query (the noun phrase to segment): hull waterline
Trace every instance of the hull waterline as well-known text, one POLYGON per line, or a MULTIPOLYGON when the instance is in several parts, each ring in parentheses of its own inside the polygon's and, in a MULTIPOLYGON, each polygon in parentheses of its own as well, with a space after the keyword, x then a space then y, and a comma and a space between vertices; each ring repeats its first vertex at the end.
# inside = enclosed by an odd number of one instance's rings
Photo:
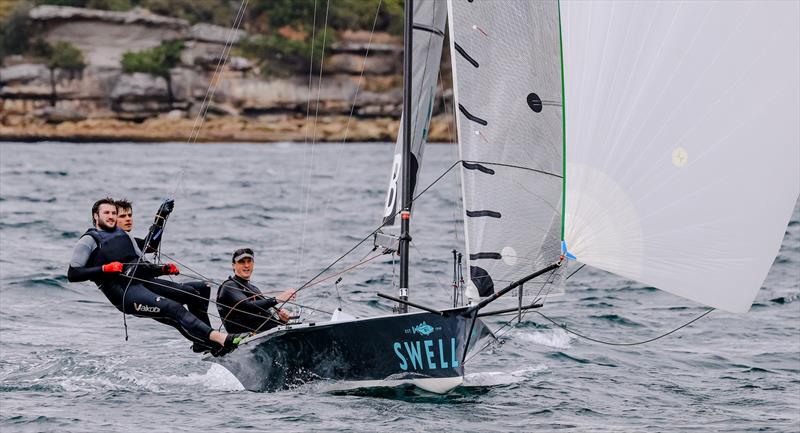
MULTIPOLYGON (((209 357, 205 359, 219 364, 227 369, 250 391, 269 392, 293 388, 316 380, 333 380, 336 388, 378 387, 412 384, 430 392, 446 393, 463 382, 464 368, 462 364, 472 320, 458 314, 461 310, 452 310, 445 316, 424 312, 320 323, 299 324, 276 328, 246 339, 234 352, 219 358, 209 357)), ((478 318, 472 331, 469 347, 476 347, 476 341, 488 335, 488 330, 478 318)))

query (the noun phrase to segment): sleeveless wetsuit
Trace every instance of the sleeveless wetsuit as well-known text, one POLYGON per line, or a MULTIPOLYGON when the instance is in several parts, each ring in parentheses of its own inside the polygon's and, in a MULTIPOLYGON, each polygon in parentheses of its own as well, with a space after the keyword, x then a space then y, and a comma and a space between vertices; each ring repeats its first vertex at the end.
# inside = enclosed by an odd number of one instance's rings
POLYGON ((206 344, 211 348, 217 345, 208 339, 211 329, 207 314, 207 306, 210 289, 205 283, 195 283, 191 285, 179 284, 166 280, 152 278, 160 273, 160 267, 149 263, 139 256, 129 235, 120 228, 110 231, 98 230, 93 228, 88 230, 76 245, 68 273, 68 279, 72 282, 91 280, 96 283, 108 300, 122 313, 151 318, 174 327, 190 341, 206 344), (121 262, 124 266, 123 273, 102 273, 102 265, 112 262, 121 262), (87 257, 86 251, 91 249, 91 243, 96 244, 87 257), (192 311, 187 311, 182 304, 187 304, 192 311), (147 281, 142 281, 130 278, 131 275, 147 281), (204 296, 204 301, 192 295, 204 296))

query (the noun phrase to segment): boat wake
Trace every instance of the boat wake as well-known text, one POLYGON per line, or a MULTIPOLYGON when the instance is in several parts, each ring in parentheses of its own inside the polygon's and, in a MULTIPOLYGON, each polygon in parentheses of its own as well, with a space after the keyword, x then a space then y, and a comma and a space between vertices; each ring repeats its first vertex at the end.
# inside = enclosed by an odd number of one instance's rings
POLYGON ((481 387, 492 387, 510 385, 524 382, 541 373, 549 369, 545 364, 539 364, 528 368, 509 372, 478 372, 465 375, 462 387, 472 388, 481 387))
POLYGON ((508 372, 493 371, 472 373, 465 375, 463 384, 444 394, 433 393, 408 383, 395 386, 381 386, 348 388, 344 387, 344 383, 327 381, 307 385, 301 388, 308 391, 327 393, 340 396, 352 396, 398 400, 414 403, 454 404, 474 402, 477 397, 489 393, 495 388, 519 384, 530 380, 549 369, 544 363, 529 368, 508 372))
POLYGON ((223 367, 217 364, 211 364, 211 366, 205 374, 191 374, 184 376, 168 376, 160 378, 161 383, 170 385, 194 387, 201 386, 213 391, 245 391, 245 389, 232 373, 231 373, 223 367))
POLYGON ((559 327, 554 329, 546 329, 536 332, 526 331, 517 331, 512 334, 512 340, 524 343, 532 343, 539 345, 561 350, 571 348, 571 342, 575 338, 559 327))

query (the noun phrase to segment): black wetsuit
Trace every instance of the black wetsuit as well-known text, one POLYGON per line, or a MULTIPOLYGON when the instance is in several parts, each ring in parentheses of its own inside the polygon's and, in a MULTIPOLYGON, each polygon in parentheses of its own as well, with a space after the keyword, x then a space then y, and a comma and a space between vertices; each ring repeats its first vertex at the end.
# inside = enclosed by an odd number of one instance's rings
POLYGON ((211 347, 217 346, 208 339, 212 330, 207 312, 210 287, 204 283, 180 284, 154 277, 162 274, 161 267, 147 262, 140 256, 130 236, 118 227, 111 231, 105 231, 92 228, 87 231, 84 236, 92 237, 96 245, 83 264, 76 258, 79 247, 84 248, 88 241, 80 240, 68 271, 68 279, 72 282, 92 280, 115 307, 123 313, 151 318, 174 327, 189 340, 211 347), (104 273, 101 266, 112 262, 121 262, 124 266, 124 273, 104 273), (184 308, 183 304, 187 305, 190 310, 184 308))
POLYGON ((217 307, 226 330, 230 333, 262 332, 278 325, 278 320, 273 317, 274 307, 279 303, 274 297, 265 297, 259 289, 248 281, 237 276, 229 277, 229 278, 220 285, 217 296, 217 307))
MULTIPOLYGON (((152 282, 142 282, 146 287, 158 295, 163 296, 178 302, 187 306, 188 310, 199 319, 210 326, 210 320, 208 314, 208 305, 210 298, 211 283, 202 282, 188 282, 178 283, 168 280, 156 278, 152 278, 152 282)), ((154 224, 150 227, 148 239, 134 238, 137 246, 141 252, 148 253, 154 253, 158 251, 163 232, 162 229, 154 224)), ((184 336, 191 340, 193 339, 184 333, 183 329, 177 328, 184 336)))

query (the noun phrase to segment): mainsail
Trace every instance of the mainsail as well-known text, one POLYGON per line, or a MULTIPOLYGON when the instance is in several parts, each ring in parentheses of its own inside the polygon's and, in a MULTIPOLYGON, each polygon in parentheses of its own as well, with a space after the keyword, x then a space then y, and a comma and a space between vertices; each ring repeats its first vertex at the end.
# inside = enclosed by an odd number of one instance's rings
MULTIPOLYGON (((414 2, 413 24, 414 33, 413 38, 412 108, 411 167, 411 190, 413 194, 428 134, 428 130, 435 97, 447 14, 446 3, 442 0, 418 0, 414 2)), ((391 229, 400 221, 395 215, 401 207, 402 190, 403 138, 401 127, 397 139, 389 184, 381 222, 385 225, 384 231, 398 233, 400 228, 391 229)), ((385 243, 380 246, 391 247, 385 243)))
POLYGON ((450 37, 455 98, 458 109, 457 125, 460 149, 467 263, 470 274, 466 295, 472 299, 491 294, 495 286, 499 288, 558 261, 560 253, 563 147, 562 140, 561 73, 559 57, 558 5, 554 2, 505 1, 449 1, 450 37))
POLYGON ((490 280, 508 282, 556 261, 562 252, 569 258, 708 305, 732 311, 748 310, 776 255, 800 189, 800 35, 799 2, 563 2, 449 0, 454 83, 461 154, 466 238, 472 282, 468 296, 473 298, 491 293, 490 280))

